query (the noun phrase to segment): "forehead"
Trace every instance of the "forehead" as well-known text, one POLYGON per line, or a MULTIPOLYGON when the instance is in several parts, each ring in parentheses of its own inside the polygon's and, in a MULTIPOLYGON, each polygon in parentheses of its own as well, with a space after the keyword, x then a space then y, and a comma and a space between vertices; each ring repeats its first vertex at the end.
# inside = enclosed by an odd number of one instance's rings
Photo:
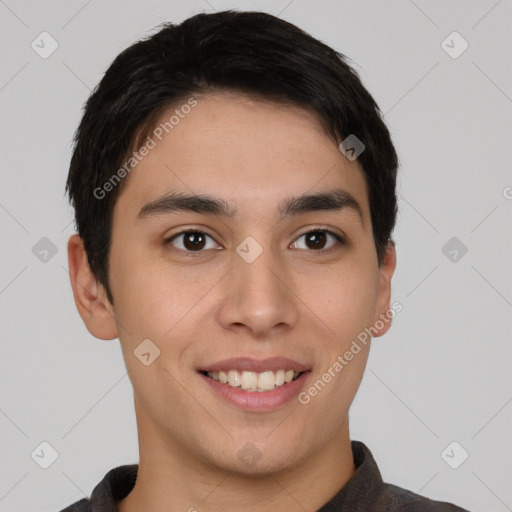
POLYGON ((358 199, 364 214, 368 216, 367 189, 363 173, 357 161, 348 161, 327 134, 316 114, 294 105, 265 101, 236 93, 222 92, 195 98, 193 102, 185 100, 162 113, 149 137, 147 145, 152 147, 132 170, 118 201, 123 209, 128 203, 134 208, 141 207, 149 201, 173 191, 191 194, 206 194, 222 197, 239 211, 265 203, 282 204, 283 197, 302 195, 312 191, 342 188, 358 199))

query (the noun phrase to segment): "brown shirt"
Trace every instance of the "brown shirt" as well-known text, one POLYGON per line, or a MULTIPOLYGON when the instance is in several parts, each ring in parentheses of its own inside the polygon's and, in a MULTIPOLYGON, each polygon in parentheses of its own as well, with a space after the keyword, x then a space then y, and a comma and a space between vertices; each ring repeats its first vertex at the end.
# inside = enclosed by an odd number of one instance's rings
MULTIPOLYGON (((364 443, 352 440, 351 444, 356 470, 354 474, 344 487, 329 501, 318 512, 450 512, 468 512, 467 510, 449 503, 432 500, 391 484, 384 483, 379 470, 370 450, 364 443)), ((131 464, 117 467, 109 471, 101 482, 97 484, 89 498, 83 498, 60 512, 119 512, 115 503, 128 495, 134 487, 137 478, 138 464, 131 464)))

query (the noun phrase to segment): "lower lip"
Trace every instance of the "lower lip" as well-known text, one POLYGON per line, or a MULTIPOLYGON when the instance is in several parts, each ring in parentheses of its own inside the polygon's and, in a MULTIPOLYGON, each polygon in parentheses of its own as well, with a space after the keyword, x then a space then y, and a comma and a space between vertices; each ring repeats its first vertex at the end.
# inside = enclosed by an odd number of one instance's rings
POLYGON ((305 371, 297 379, 282 385, 272 390, 262 392, 256 391, 248 391, 233 387, 215 380, 199 372, 199 376, 219 395, 226 400, 232 403, 241 409, 251 411, 271 411, 285 404, 297 396, 308 378, 310 371, 305 371))

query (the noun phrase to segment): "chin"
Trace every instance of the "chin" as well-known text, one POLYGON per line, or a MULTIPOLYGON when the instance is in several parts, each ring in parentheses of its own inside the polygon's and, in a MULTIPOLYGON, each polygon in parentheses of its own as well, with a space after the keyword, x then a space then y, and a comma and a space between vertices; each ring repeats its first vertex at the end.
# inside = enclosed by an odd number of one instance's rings
POLYGON ((245 462, 235 459, 219 461, 219 468, 230 472, 245 478, 262 479, 266 477, 270 474, 278 474, 289 470, 298 464, 297 460, 280 459, 276 459, 275 455, 270 459, 263 454, 257 462, 249 464, 245 462))
POLYGON ((220 469, 234 473, 245 477, 262 478, 271 473, 275 474, 289 470, 294 467, 299 465, 306 455, 299 450, 294 444, 281 445, 277 447, 271 443, 257 442, 253 443, 245 440, 241 442, 233 442, 227 447, 219 447, 219 452, 211 454, 210 462, 220 469))

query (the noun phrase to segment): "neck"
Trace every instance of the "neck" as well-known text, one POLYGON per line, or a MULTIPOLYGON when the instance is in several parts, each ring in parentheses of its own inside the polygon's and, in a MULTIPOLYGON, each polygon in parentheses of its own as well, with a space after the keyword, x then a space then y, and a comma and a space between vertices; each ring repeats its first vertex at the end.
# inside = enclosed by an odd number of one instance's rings
POLYGON ((155 512, 163 510, 197 512, 264 512, 272 509, 302 512, 306 510, 318 510, 343 488, 355 472, 347 420, 340 432, 321 449, 291 468, 258 476, 230 472, 206 462, 204 457, 197 457, 178 443, 158 435, 147 422, 138 422, 140 458, 137 481, 129 495, 117 504, 119 512, 136 512, 141 510, 155 512))

